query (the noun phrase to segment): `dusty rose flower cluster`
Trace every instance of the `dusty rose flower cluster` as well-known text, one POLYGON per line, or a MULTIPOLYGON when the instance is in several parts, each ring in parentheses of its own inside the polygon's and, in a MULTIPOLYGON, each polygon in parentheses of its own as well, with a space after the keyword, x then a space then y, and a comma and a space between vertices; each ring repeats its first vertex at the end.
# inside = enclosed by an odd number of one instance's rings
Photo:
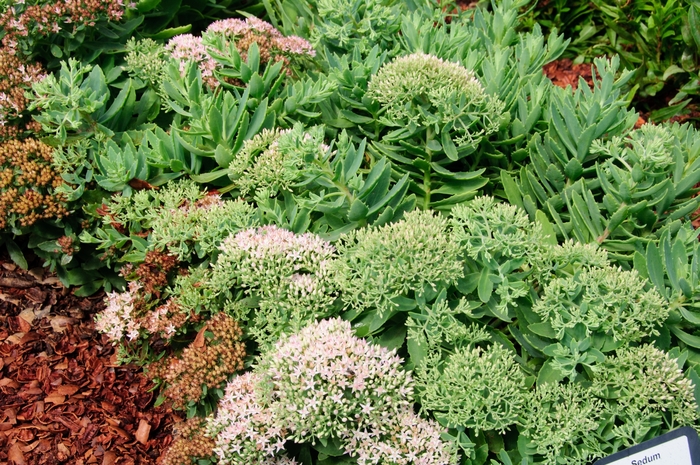
POLYGON ((203 427, 205 423, 204 420, 198 417, 193 417, 175 426, 174 440, 163 456, 162 461, 162 465, 179 465, 193 463, 193 458, 207 458, 211 456, 214 445, 214 441, 204 435, 203 427))
POLYGON ((213 47, 211 39, 215 36, 223 36, 227 41, 234 41, 237 50, 243 60, 247 59, 248 50, 253 43, 257 44, 259 51, 261 64, 266 66, 269 62, 283 61, 286 69, 294 58, 315 57, 315 51, 310 43, 301 37, 295 36, 285 37, 269 23, 253 17, 245 20, 232 18, 216 21, 209 26, 202 37, 185 34, 174 37, 166 44, 166 49, 174 59, 179 61, 180 70, 183 74, 187 63, 191 60, 198 64, 204 84, 213 89, 218 86, 219 82, 214 73, 219 65, 207 51, 207 47, 213 47))
POLYGON ((222 464, 271 463, 282 454, 285 441, 314 442, 323 439, 340 441, 346 453, 357 457, 360 464, 394 463, 401 464, 414 463, 444 465, 456 463, 456 451, 453 446, 440 440, 441 429, 435 422, 422 419, 412 411, 412 378, 401 366, 401 359, 393 352, 354 336, 349 322, 334 319, 312 324, 294 336, 283 337, 263 359, 253 372, 236 378, 229 383, 217 415, 209 421, 209 434, 216 439, 215 453, 222 464))
POLYGON ((217 66, 216 61, 209 55, 201 37, 194 36, 190 34, 183 34, 174 37, 167 43, 166 49, 174 59, 178 60, 181 74, 184 74, 188 61, 194 61, 198 66, 201 73, 203 82, 210 88, 216 88, 220 83, 214 75, 214 71, 217 66))
POLYGON ((11 53, 17 52, 19 43, 26 37, 45 37, 60 32, 63 28, 73 32, 81 25, 94 27, 99 20, 120 21, 127 7, 122 0, 59 0, 29 5, 19 1, 16 5, 7 9, 0 17, 0 27, 6 32, 2 40, 3 46, 11 53))
POLYGON ((32 83, 37 82, 44 78, 45 74, 41 65, 37 63, 29 63, 5 50, 0 49, 0 138, 8 138, 15 137, 27 130, 38 132, 41 128, 40 124, 27 117, 23 118, 28 102, 24 93, 31 88, 32 83))
POLYGON ((257 18, 252 17, 245 20, 231 18, 214 22, 207 29, 207 33, 223 34, 228 39, 236 40, 236 46, 243 58, 251 44, 256 42, 260 50, 261 60, 266 63, 272 58, 276 60, 281 59, 280 55, 287 54, 314 57, 316 52, 308 41, 298 36, 285 37, 275 28, 271 24, 257 18))
POLYGON ((199 402, 203 394, 203 384, 210 390, 220 388, 230 375, 243 369, 246 352, 244 343, 241 342, 242 330, 236 321, 224 313, 219 313, 210 320, 200 332, 200 336, 184 349, 180 355, 172 359, 166 369, 163 378, 168 385, 163 394, 172 401, 175 407, 181 409, 186 408, 188 402, 199 402), (206 337, 204 331, 211 332, 211 338, 206 337))

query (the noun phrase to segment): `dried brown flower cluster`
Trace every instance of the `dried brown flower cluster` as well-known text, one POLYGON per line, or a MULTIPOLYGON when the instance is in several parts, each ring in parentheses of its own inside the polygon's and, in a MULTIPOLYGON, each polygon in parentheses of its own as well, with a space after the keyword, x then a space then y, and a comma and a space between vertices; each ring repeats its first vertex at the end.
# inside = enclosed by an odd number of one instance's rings
POLYGON ((146 255, 144 263, 140 264, 136 270, 136 275, 145 292, 160 298, 160 290, 168 284, 167 274, 177 266, 178 262, 177 257, 165 253, 161 251, 148 251, 146 255))
POLYGON ((39 63, 30 64, 0 48, 0 139, 6 139, 16 137, 27 131, 40 132, 41 125, 24 114, 28 103, 24 93, 31 88, 31 84, 40 80, 45 76, 43 67, 39 63))
POLYGON ((55 242, 60 246, 62 253, 67 255, 71 255, 75 252, 73 245, 73 238, 66 236, 62 236, 55 242))
POLYGON ((51 165, 53 149, 47 145, 35 139, 13 140, 0 143, 0 230, 17 223, 22 227, 31 225, 40 219, 61 218, 68 214, 65 204, 65 199, 53 191, 64 182, 51 165))
POLYGON ((5 32, 2 42, 8 51, 15 53, 18 47, 18 43, 27 37, 45 37, 56 33, 65 28, 70 28, 70 32, 74 32, 81 26, 94 27, 97 21, 104 19, 112 21, 120 21, 125 11, 125 3, 121 0, 60 0, 30 5, 19 4, 14 7, 8 8, 0 18, 0 26, 5 32))
POLYGON ((207 458, 212 456, 215 443, 213 439, 204 436, 205 419, 194 417, 176 425, 175 439, 164 455, 163 454, 162 465, 189 465, 193 463, 195 458, 207 458))
POLYGON ((208 390, 220 388, 221 384, 227 380, 230 375, 244 368, 245 346, 241 341, 242 330, 234 319, 222 312, 213 317, 199 333, 197 339, 184 349, 180 357, 172 359, 163 377, 169 386, 163 394, 172 401, 175 408, 184 408, 189 401, 199 402, 203 393, 202 385, 206 385, 208 390), (210 339, 205 336, 208 331, 214 336, 210 339))

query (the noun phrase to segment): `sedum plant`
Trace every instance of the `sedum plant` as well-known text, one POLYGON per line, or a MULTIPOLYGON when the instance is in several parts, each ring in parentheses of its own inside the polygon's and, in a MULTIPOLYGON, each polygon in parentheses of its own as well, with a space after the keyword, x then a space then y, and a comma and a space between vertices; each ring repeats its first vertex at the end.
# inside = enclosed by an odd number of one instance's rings
POLYGON ((397 36, 400 28, 402 15, 406 10, 405 2, 400 2, 393 0, 315 0, 316 11, 314 26, 311 30, 311 39, 316 46, 329 52, 341 55, 349 52, 356 48, 362 56, 368 54, 373 47, 377 46, 393 55, 397 54, 398 44, 397 36))
POLYGON ((588 389, 577 383, 571 384, 547 383, 537 386, 527 397, 519 422, 520 441, 519 450, 522 455, 542 463, 553 465, 559 463, 560 457, 566 457, 568 463, 582 465, 589 463, 603 455, 600 439, 597 434, 600 418, 605 407, 602 401, 591 396, 588 389))
POLYGON ((97 250, 104 250, 105 260, 135 264, 143 262, 147 253, 159 250, 174 256, 180 262, 197 263, 201 260, 210 260, 216 253, 221 242, 229 235, 256 224, 254 212, 251 206, 242 201, 223 200, 217 192, 205 192, 192 180, 180 180, 169 183, 159 190, 140 190, 131 196, 115 195, 101 208, 103 225, 92 233, 85 231, 81 234, 81 242, 97 244, 97 250))
POLYGON ((429 355, 423 362, 416 367, 416 388, 419 401, 424 409, 431 412, 440 423, 451 428, 463 427, 470 428, 477 436, 485 431, 497 431, 502 434, 517 422, 519 414, 527 401, 527 386, 525 380, 525 375, 516 362, 511 351, 496 343, 484 349, 480 347, 459 346, 450 354, 441 359, 439 353, 429 355))
POLYGON ((614 356, 609 356, 594 374, 591 389, 593 395, 607 402, 603 415, 612 429, 612 436, 617 440, 607 444, 607 453, 615 452, 619 448, 625 448, 652 438, 664 431, 672 430, 682 426, 697 424, 698 414, 694 391, 695 386, 682 370, 686 355, 681 355, 677 348, 674 352, 675 356, 664 352, 651 345, 619 349, 614 356))
MULTIPOLYGON (((655 126, 646 124, 623 139, 615 137, 607 143, 594 142, 593 149, 608 158, 596 167, 604 196, 601 211, 605 211, 610 218, 615 217, 628 234, 643 236, 693 212, 700 206, 700 199, 694 198, 695 186, 700 180, 700 145, 693 140, 696 130, 688 126, 655 126)), ((611 223, 598 241, 604 240, 617 225, 611 223)))
POLYGON ((292 186, 296 186, 304 175, 304 167, 314 161, 324 157, 329 148, 323 141, 324 137, 323 127, 311 128, 308 132, 303 130, 299 124, 291 130, 263 131, 245 144, 243 148, 230 164, 228 176, 233 181, 233 185, 241 195, 254 197, 256 193, 263 193, 269 196, 276 196, 282 191, 292 191, 292 186))
POLYGON ((459 259, 459 247, 447 236, 448 224, 446 219, 431 212, 414 211, 406 214, 402 220, 388 225, 353 231, 342 237, 337 246, 339 258, 334 264, 333 271, 344 305, 350 311, 345 317, 353 321, 361 316, 360 320, 369 327, 370 332, 376 331, 390 317, 400 311, 414 309, 417 300, 428 294, 436 293, 439 287, 454 284, 462 275, 462 265, 459 259))
POLYGON ((264 356, 253 372, 233 379, 229 385, 217 415, 209 420, 209 435, 215 438, 217 446, 214 450, 219 459, 233 464, 254 462, 265 463, 285 456, 286 441, 310 444, 321 456, 333 460, 346 454, 357 458, 357 464, 376 464, 388 461, 399 464, 409 464, 418 460, 422 463, 447 465, 457 463, 454 447, 440 438, 440 427, 431 421, 422 419, 411 410, 412 381, 410 374, 401 368, 401 360, 394 352, 355 337, 349 323, 336 318, 315 323, 296 334, 285 336, 264 356))
POLYGON ((139 40, 132 38, 125 44, 126 54, 124 58, 125 62, 123 66, 125 70, 132 79, 138 80, 156 90, 161 92, 161 87, 165 74, 165 69, 168 62, 165 47, 161 44, 150 38, 146 38, 139 40))
POLYGON ((335 257, 335 248, 329 243, 310 233, 298 235, 275 226, 266 226, 261 228, 242 231, 223 241, 217 262, 213 265, 210 286, 221 290, 223 295, 230 299, 228 304, 240 320, 246 323, 246 333, 262 344, 274 342, 284 332, 294 332, 317 319, 331 315, 334 311, 334 302, 336 298, 336 287, 329 274, 335 257), (250 302, 240 301, 240 297, 247 297, 250 302))
POLYGON ((30 226, 41 220, 62 218, 69 214, 65 197, 56 191, 64 182, 51 164, 53 148, 33 138, 21 140, 12 139, 0 143, 0 230, 11 230, 16 234, 20 234, 30 226))
POLYGON ((299 330, 317 319, 336 314, 337 285, 333 282, 330 272, 332 262, 336 260, 335 247, 312 233, 297 234, 273 225, 245 229, 230 236, 221 243, 215 263, 191 268, 189 273, 176 279, 173 286, 168 290, 172 304, 182 312, 207 315, 224 309, 244 325, 246 338, 251 339, 263 347, 268 347, 283 334, 299 330))
POLYGON ((497 202, 493 197, 481 196, 468 203, 456 206, 452 211, 452 237, 460 244, 465 262, 465 281, 458 288, 466 293, 476 290, 478 300, 487 305, 476 311, 478 314, 486 313, 505 321, 511 321, 515 314, 515 309, 518 305, 517 299, 527 296, 530 287, 525 278, 529 275, 528 268, 542 255, 547 240, 540 224, 531 222, 523 211, 517 207, 497 202))
POLYGON ((464 163, 456 163, 476 151, 482 139, 497 131, 500 127, 503 104, 496 98, 487 94, 473 73, 459 64, 443 60, 428 54, 414 53, 385 64, 369 82, 367 97, 376 100, 380 107, 378 122, 388 130, 375 145, 376 149, 396 162, 396 169, 402 173, 408 173, 412 180, 412 188, 417 194, 419 204, 423 209, 448 207, 474 196, 475 190, 484 185, 479 176, 481 172, 463 172, 464 163))
POLYGON ((351 143, 347 133, 342 133, 330 146, 324 143, 324 127, 318 126, 306 130, 299 124, 288 130, 264 131, 245 144, 229 166, 228 175, 233 184, 222 189, 252 197, 269 222, 285 226, 294 217, 293 224, 288 225, 290 229, 300 232, 307 228, 330 239, 336 239, 344 232, 369 224, 381 225, 399 218, 404 211, 412 209, 415 203, 414 196, 407 196, 408 180, 407 175, 394 182, 390 163, 381 159, 368 168, 363 168, 364 141, 357 145, 351 143))
POLYGON ((33 83, 42 80, 45 76, 43 66, 39 63, 32 63, 25 60, 20 57, 5 50, 0 50, 0 141, 24 136, 31 132, 37 133, 40 129, 40 125, 29 116, 28 106, 29 102, 25 94, 31 87, 33 83))
POLYGON ((368 95, 379 102, 385 113, 382 122, 389 127, 406 127, 406 132, 426 130, 433 135, 426 140, 426 146, 433 140, 444 145, 445 154, 454 161, 473 152, 483 136, 487 136, 498 128, 502 104, 496 99, 484 93, 483 88, 474 74, 457 63, 448 62, 428 54, 417 53, 398 58, 382 67, 369 83, 368 95), (458 156, 457 148, 464 148, 458 156))
POLYGON ((687 355, 677 350, 671 355, 649 345, 619 349, 615 355, 608 355, 592 374, 592 379, 585 383, 562 384, 554 382, 538 384, 522 411, 518 427, 521 436, 518 447, 520 454, 541 463, 558 464, 561 457, 567 457, 568 463, 585 464, 682 426, 696 425, 698 416, 693 384, 681 369, 687 355))
POLYGON ((122 71, 119 67, 108 68, 109 81, 102 67, 80 63, 72 57, 62 63, 57 77, 51 74, 32 85, 31 103, 28 110, 42 109, 34 118, 42 125, 42 130, 51 135, 52 145, 64 145, 82 139, 91 138, 103 140, 152 120, 158 115, 159 103, 155 90, 149 89, 141 92, 130 78, 115 83, 122 71), (110 87, 119 89, 113 97, 110 87))
POLYGON ((585 328, 586 337, 594 335, 605 339, 604 349, 635 342, 644 337, 657 333, 656 326, 665 320, 669 312, 655 288, 647 290, 648 284, 635 271, 623 271, 609 266, 601 269, 582 270, 569 277, 556 278, 545 285, 541 299, 536 302, 532 309, 536 313, 550 326, 557 339, 562 339, 568 330, 573 330, 579 323, 585 328))

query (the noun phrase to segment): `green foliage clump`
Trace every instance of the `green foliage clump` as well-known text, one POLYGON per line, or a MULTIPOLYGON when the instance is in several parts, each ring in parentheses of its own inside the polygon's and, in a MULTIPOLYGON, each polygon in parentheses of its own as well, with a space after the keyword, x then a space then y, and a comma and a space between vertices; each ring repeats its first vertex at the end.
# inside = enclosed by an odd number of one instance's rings
POLYGON ((126 261, 132 264, 142 262, 149 251, 160 251, 175 256, 179 262, 196 263, 202 260, 211 260, 216 254, 223 238, 257 224, 253 207, 241 200, 223 200, 218 193, 202 191, 198 184, 190 180, 180 180, 169 183, 161 189, 139 190, 131 196, 114 195, 104 207, 103 226, 91 234, 85 230, 81 236, 81 240, 98 244, 98 250, 104 250, 110 260, 126 261))
POLYGON ((394 0, 369 0, 365 1, 349 0, 316 0, 317 17, 310 35, 312 42, 320 48, 326 48, 331 52, 340 55, 357 49, 364 57, 375 45, 392 54, 396 53, 398 46, 397 38, 401 23, 401 14, 406 10, 405 3, 394 0))
POLYGON ((146 38, 139 40, 132 38, 127 41, 125 46, 126 50, 125 61, 124 67, 131 78, 139 79, 153 88, 159 90, 165 75, 165 68, 167 64, 167 59, 164 46, 152 39, 146 38))
MULTIPOLYGON (((421 302, 418 305, 418 312, 411 312, 406 322, 408 339, 419 346, 425 345, 426 354, 440 352, 443 346, 450 348, 464 346, 490 340, 490 336, 485 329, 474 324, 466 324, 464 317, 472 317, 471 309, 466 299, 460 299, 455 306, 446 299, 447 294, 444 288, 438 295, 431 306, 421 302)), ((422 361, 414 352, 412 362, 417 363, 422 361)))
POLYGON ((619 349, 614 356, 609 356, 603 364, 594 372, 591 390, 595 396, 606 401, 605 416, 609 417, 613 435, 621 440, 623 447, 628 447, 656 436, 662 431, 672 430, 682 426, 696 425, 699 417, 694 391, 695 387, 689 378, 685 376, 681 367, 685 359, 679 360, 651 345, 619 349))
POLYGON ((301 125, 295 125, 294 129, 281 131, 263 131, 245 144, 229 166, 229 177, 242 196, 248 196, 260 192, 270 196, 275 196, 281 191, 290 191, 294 183, 304 175, 302 167, 311 162, 323 158, 328 148, 323 142, 323 127, 317 127, 304 131, 301 125))
POLYGON ((431 212, 414 211, 406 214, 401 221, 384 226, 353 231, 342 237, 337 246, 339 258, 334 267, 342 300, 356 314, 375 309, 379 317, 391 315, 398 310, 399 304, 397 300, 403 297, 416 298, 441 286, 454 284, 462 275, 463 266, 459 258, 459 246, 448 237, 448 220, 431 212))
POLYGON ((588 382, 563 384, 550 382, 536 385, 521 413, 518 429, 525 440, 520 451, 535 458, 541 457, 548 464, 560 463, 560 457, 567 457, 568 463, 583 464, 652 438, 681 426, 697 425, 698 415, 693 384, 681 368, 687 356, 676 349, 673 354, 666 353, 650 345, 622 348, 613 355, 606 356, 605 361, 597 365, 588 382))
POLYGON ((518 416, 528 400, 525 375, 516 362, 511 351, 496 343, 485 349, 478 347, 460 347, 441 361, 439 357, 429 356, 416 368, 416 389, 419 401, 424 409, 431 411, 442 424, 453 428, 461 426, 473 429, 477 435, 484 431, 497 431, 502 433, 517 422, 518 416))
POLYGON ((603 455, 597 431, 599 427, 599 420, 604 409, 604 403, 598 399, 592 398, 587 389, 580 384, 545 383, 536 387, 528 396, 521 413, 519 424, 519 430, 525 442, 527 454, 539 458, 549 465, 558 464, 563 457, 567 460, 563 463, 575 465, 584 465, 603 455))
POLYGON ((594 335, 611 337, 617 345, 626 345, 651 335, 658 334, 657 326, 665 320, 668 315, 668 310, 659 294, 654 289, 646 290, 648 285, 636 272, 607 267, 602 269, 583 270, 571 276, 554 279, 545 286, 541 299, 531 309, 549 323, 557 338, 561 339, 568 330, 572 330, 581 323, 585 329, 586 336, 594 335))
POLYGON ((455 206, 451 213, 454 237, 462 245, 465 255, 475 260, 498 263, 508 260, 528 257, 530 261, 546 246, 544 234, 541 227, 538 223, 531 222, 524 211, 515 206, 504 203, 497 202, 495 198, 487 196, 479 196, 468 203, 455 206))
POLYGON ((515 206, 497 202, 493 197, 482 196, 462 205, 457 205, 452 211, 453 238, 462 248, 466 265, 467 280, 477 284, 478 299, 487 305, 488 312, 506 322, 515 316, 514 308, 517 304, 516 300, 528 294, 530 285, 525 280, 533 263, 543 254, 546 246, 545 236, 540 225, 529 220, 525 212, 515 206))

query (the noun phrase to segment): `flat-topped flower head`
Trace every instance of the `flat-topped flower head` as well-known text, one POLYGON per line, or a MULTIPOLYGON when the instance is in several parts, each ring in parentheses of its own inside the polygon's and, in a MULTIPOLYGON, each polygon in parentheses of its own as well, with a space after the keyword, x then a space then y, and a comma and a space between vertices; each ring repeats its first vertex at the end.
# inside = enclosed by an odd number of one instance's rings
MULTIPOLYGON (((652 345, 643 345, 638 347, 623 348, 617 351, 615 356, 609 356, 594 374, 592 390, 596 396, 609 401, 623 423, 628 423, 627 428, 634 427, 634 420, 649 418, 652 424, 662 422, 672 429, 682 426, 696 426, 699 415, 694 393, 695 387, 692 382, 683 372, 676 359, 652 345)), ((626 429, 624 424, 614 431, 619 434, 626 429)))
POLYGON ((305 167, 313 160, 323 159, 329 148, 324 142, 324 128, 320 126, 305 129, 300 123, 290 129, 280 130, 264 130, 246 142, 231 162, 229 166, 229 177, 242 196, 247 197, 253 197, 257 194, 264 192, 268 195, 275 196, 281 191, 292 191, 295 184, 303 177, 305 167))
POLYGON ((553 279, 545 285, 542 298, 535 303, 532 310, 551 325, 558 339, 562 339, 567 331, 572 330, 577 325, 583 325, 587 335, 609 336, 620 346, 627 345, 649 335, 658 334, 657 326, 665 320, 669 313, 668 307, 658 292, 654 289, 647 290, 647 280, 641 277, 635 270, 628 271, 609 266, 602 268, 583 269, 573 275, 553 279))
POLYGON ((478 143, 481 137, 496 131, 504 108, 503 103, 487 94, 474 73, 458 63, 450 62, 426 53, 415 53, 407 56, 399 57, 383 66, 369 82, 367 96, 376 100, 385 112, 384 122, 391 126, 401 126, 410 125, 440 128, 450 124, 455 142, 458 146, 478 143))
POLYGON ((248 253, 256 258, 290 258, 293 263, 294 269, 313 267, 313 261, 327 259, 335 252, 335 248, 330 243, 311 233, 297 234, 274 225, 268 225, 258 228, 253 228, 242 231, 224 240, 220 250, 224 252, 230 252, 237 249, 248 253))
POLYGON ((342 298, 348 307, 361 311, 376 308, 380 315, 393 310, 396 304, 391 299, 401 296, 413 297, 422 294, 427 285, 436 290, 439 286, 454 284, 463 274, 463 264, 460 259, 460 245, 449 235, 447 219, 430 211, 416 211, 406 213, 403 219, 395 223, 353 231, 342 237, 338 244, 339 258, 334 267, 342 298))
POLYGON ((277 340, 282 332, 296 331, 317 319, 330 316, 338 293, 329 270, 332 262, 336 259, 335 247, 313 233, 297 234, 273 225, 247 229, 225 239, 220 247, 221 252, 216 264, 212 268, 212 286, 217 289, 238 288, 245 294, 256 298, 256 309, 232 305, 232 310, 237 319, 245 324, 246 332, 260 343, 271 343, 277 340))
POLYGON ((216 441, 215 451, 221 464, 292 464, 283 454, 285 441, 315 443, 319 440, 334 440, 347 454, 356 457, 360 465, 379 463, 442 465, 455 464, 456 454, 453 445, 442 441, 440 436, 445 431, 434 422, 422 419, 413 412, 411 375, 402 369, 401 360, 394 352, 355 336, 348 321, 332 319, 312 324, 292 336, 284 336, 265 354, 253 372, 237 377, 229 383, 216 416, 209 421, 208 435, 216 441))
POLYGON ((241 36, 250 30, 250 27, 246 21, 236 18, 226 18, 228 19, 219 20, 212 23, 208 26, 206 31, 210 33, 221 33, 231 37, 241 36))
POLYGON ((393 418, 410 406, 412 394, 411 376, 401 368, 401 359, 393 352, 355 336, 349 322, 338 319, 331 319, 312 324, 294 335, 282 338, 264 358, 260 365, 267 396, 274 402, 271 407, 280 426, 289 430, 291 438, 301 441, 332 437, 349 440, 357 429, 371 430, 378 434, 383 432, 388 418, 393 418))
POLYGON ((371 430, 363 430, 355 432, 344 449, 352 456, 357 458, 358 465, 373 465, 389 463, 397 465, 449 465, 457 462, 457 452, 455 443, 448 443, 439 438, 445 429, 436 422, 424 419, 415 414, 412 409, 408 408, 400 413, 381 435, 371 430))
POLYGON ((107 335, 108 339, 115 344, 121 341, 125 337, 131 340, 138 339, 141 327, 141 323, 137 313, 137 304, 140 299, 139 291, 140 287, 138 283, 131 281, 127 292, 113 292, 107 293, 106 300, 107 307, 95 317, 95 328, 97 331, 107 335))
POLYGON ((465 426, 474 429, 477 434, 483 431, 497 431, 502 434, 517 422, 517 418, 526 401, 527 391, 525 375, 515 360, 514 354, 496 342, 485 349, 479 347, 467 348, 458 348, 443 361, 439 356, 429 356, 416 369, 416 382, 421 404, 424 408, 438 415, 452 427, 465 426))

